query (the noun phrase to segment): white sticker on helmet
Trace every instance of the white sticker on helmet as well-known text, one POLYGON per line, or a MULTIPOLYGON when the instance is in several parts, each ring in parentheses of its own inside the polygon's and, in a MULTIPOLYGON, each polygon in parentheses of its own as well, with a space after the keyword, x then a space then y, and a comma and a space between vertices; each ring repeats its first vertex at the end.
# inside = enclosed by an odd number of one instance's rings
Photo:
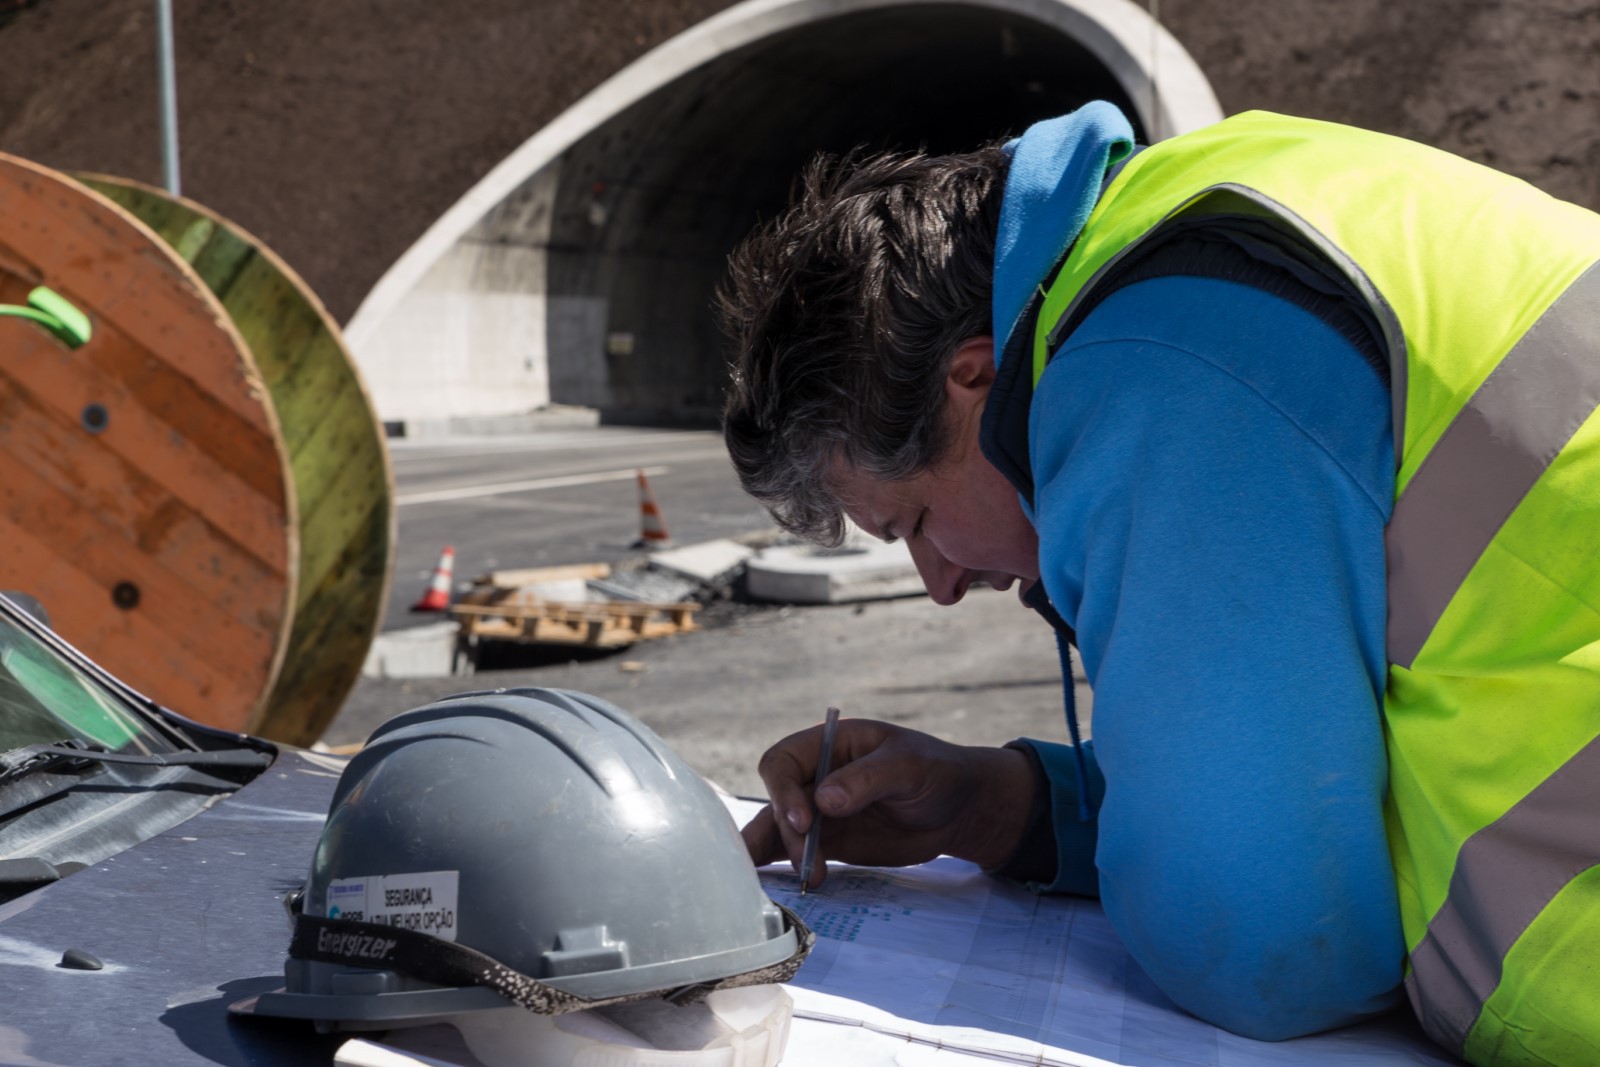
POLYGON ((435 871, 337 879, 328 883, 326 918, 373 923, 403 928, 452 942, 456 941, 459 871, 435 871))

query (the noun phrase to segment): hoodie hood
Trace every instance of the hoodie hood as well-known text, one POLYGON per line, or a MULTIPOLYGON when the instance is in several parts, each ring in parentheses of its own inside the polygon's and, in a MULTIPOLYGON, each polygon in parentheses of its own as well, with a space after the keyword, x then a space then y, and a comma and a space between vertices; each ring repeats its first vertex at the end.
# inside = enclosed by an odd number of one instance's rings
POLYGON ((1099 197, 1106 172, 1133 151, 1134 135, 1129 121, 1114 105, 1097 100, 1071 113, 1032 125, 1023 135, 1002 147, 1011 159, 997 233, 992 307, 997 361, 1021 318, 1030 296, 1063 257, 1084 226, 1099 197))

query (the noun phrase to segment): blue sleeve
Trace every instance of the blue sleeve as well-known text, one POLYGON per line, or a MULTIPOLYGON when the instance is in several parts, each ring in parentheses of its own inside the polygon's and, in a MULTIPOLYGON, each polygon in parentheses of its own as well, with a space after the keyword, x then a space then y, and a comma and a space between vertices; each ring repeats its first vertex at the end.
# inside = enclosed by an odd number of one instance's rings
MULTIPOLYGON (((1276 1040, 1348 1023, 1396 1005, 1404 952, 1382 813, 1388 773, 1381 725, 1385 611, 1383 533, 1393 488, 1387 389, 1352 346, 1315 316, 1259 290, 1213 279, 1173 277, 1140 282, 1110 296, 1074 334, 1040 381, 1033 404, 1031 443, 1043 580, 1055 606, 1075 629, 1093 695, 1094 754, 1105 783, 1095 858, 1102 904, 1136 960, 1176 1003, 1204 1019, 1250 1037, 1276 1040)), ((1062 867, 1086 863, 1077 833, 1058 834, 1062 867)), ((1060 776, 1072 761, 1041 756, 1060 776)))
POLYGON ((1047 806, 1055 844, 1056 868, 1053 880, 1047 883, 1029 883, 1029 887, 1038 891, 1068 893, 1091 897, 1100 895, 1095 864, 1098 836, 1097 810, 1103 801, 1105 785, 1091 739, 1083 742, 1083 763, 1089 779, 1086 787, 1079 779, 1078 763, 1072 746, 1023 737, 1014 743, 1029 746, 1039 759, 1049 791, 1047 806), (1089 818, 1083 818, 1080 795, 1086 788, 1089 802, 1089 818))

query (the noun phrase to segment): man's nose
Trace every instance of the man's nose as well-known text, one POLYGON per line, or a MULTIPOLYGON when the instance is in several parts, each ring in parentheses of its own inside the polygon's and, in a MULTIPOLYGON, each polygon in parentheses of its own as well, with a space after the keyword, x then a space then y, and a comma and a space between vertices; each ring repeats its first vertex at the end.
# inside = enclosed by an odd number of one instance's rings
POLYGON ((925 538, 918 538, 908 543, 912 558, 928 593, 935 603, 944 606, 953 605, 961 600, 967 588, 967 570, 949 561, 925 538))

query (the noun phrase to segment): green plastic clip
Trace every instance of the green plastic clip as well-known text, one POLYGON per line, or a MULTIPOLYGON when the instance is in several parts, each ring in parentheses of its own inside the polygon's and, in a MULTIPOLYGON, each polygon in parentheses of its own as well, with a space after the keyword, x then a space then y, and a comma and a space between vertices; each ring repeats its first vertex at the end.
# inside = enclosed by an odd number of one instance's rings
POLYGON ((0 314, 28 319, 39 323, 70 347, 79 348, 93 336, 89 318, 67 299, 47 287, 39 286, 29 293, 28 306, 0 305, 0 314))

